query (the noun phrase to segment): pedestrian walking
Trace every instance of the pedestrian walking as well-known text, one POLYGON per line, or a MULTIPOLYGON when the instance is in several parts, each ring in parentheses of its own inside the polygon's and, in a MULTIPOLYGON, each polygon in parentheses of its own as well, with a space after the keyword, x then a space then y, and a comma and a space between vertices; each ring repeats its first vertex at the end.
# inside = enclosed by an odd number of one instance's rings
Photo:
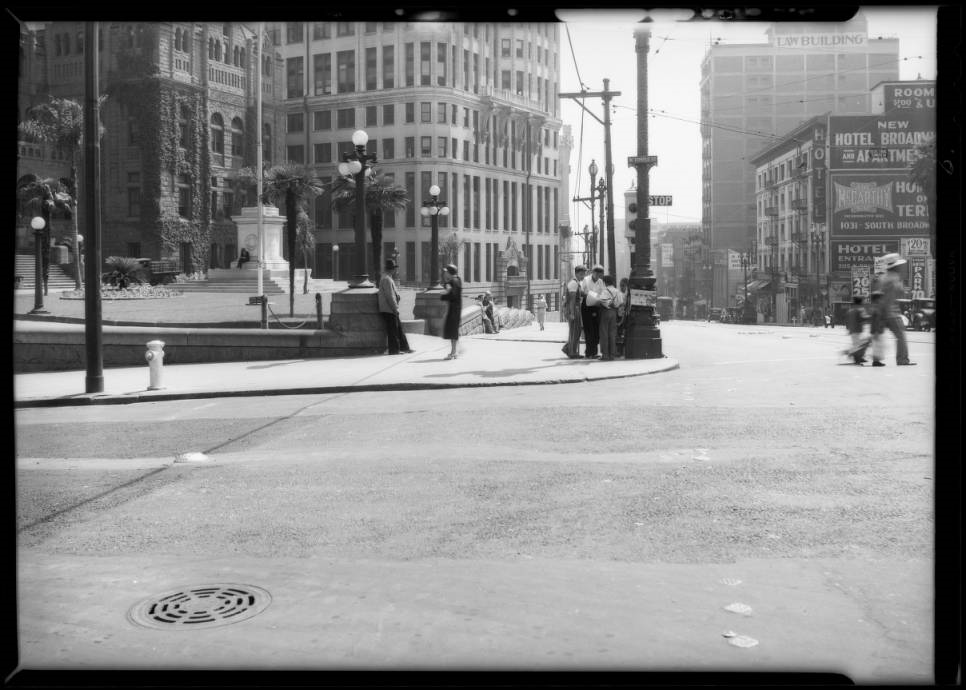
POLYGON ((824 315, 824 320, 825 328, 833 327, 831 309, 827 308, 824 315))
POLYGON ((602 279, 604 286, 600 293, 599 312, 599 341, 602 361, 613 361, 616 353, 617 337, 617 315, 622 303, 622 295, 615 285, 614 277, 606 274, 602 279))
POLYGON ((388 354, 393 355, 413 352, 410 348, 399 318, 400 293, 395 281, 396 272, 398 267, 394 260, 388 258, 385 262, 385 270, 380 278, 378 290, 378 307, 385 326, 388 344, 388 354))
POLYGON ((866 361, 864 354, 869 344, 869 340, 863 338, 865 316, 865 312, 862 306, 864 299, 860 296, 853 296, 853 303, 846 316, 846 326, 851 342, 851 347, 845 352, 853 359, 853 363, 860 366, 866 361))
POLYGON ((878 309, 883 319, 884 328, 892 332, 896 340, 896 366, 915 365, 909 358, 904 325, 898 301, 904 297, 904 285, 898 269, 907 262, 897 253, 890 253, 881 258, 885 273, 879 278, 877 290, 882 292, 881 300, 878 304, 878 309))
POLYGON ((441 296, 441 300, 448 302, 447 311, 443 327, 443 338, 451 341, 451 352, 444 359, 456 359, 462 308, 462 282, 458 274, 458 269, 454 264, 449 264, 444 267, 443 276, 444 292, 441 296))
POLYGON ((545 330, 544 326, 547 307, 548 306, 545 298, 542 294, 538 294, 534 302, 534 308, 537 320, 541 331, 545 330))
POLYGON ((564 300, 562 306, 563 313, 568 323, 568 339, 562 350, 567 357, 573 359, 580 358, 579 346, 582 329, 582 311, 581 304, 582 300, 581 287, 582 281, 586 273, 586 267, 579 265, 574 268, 574 277, 568 280, 564 290, 564 300))
POLYGON ((870 337, 872 353, 872 367, 881 367, 885 366, 884 359, 885 355, 884 334, 886 318, 881 309, 881 305, 883 293, 881 290, 875 290, 871 293, 870 302, 870 337))
POLYGON ((582 288, 583 298, 581 314, 585 343, 585 357, 589 359, 598 358, 599 332, 599 319, 600 309, 598 305, 599 297, 604 287, 603 279, 604 270, 602 265, 595 265, 590 275, 585 277, 582 282, 582 288))

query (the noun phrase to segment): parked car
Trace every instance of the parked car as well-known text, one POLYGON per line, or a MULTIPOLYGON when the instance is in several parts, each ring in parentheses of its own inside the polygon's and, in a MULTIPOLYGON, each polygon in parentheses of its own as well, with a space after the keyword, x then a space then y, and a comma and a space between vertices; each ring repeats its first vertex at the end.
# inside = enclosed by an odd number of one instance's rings
POLYGON ((935 323, 936 313, 935 300, 931 299, 913 299, 911 308, 913 316, 912 321, 912 329, 919 331, 929 331, 935 329, 935 323))
POLYGON ((724 313, 724 309, 720 307, 712 307, 708 309, 708 314, 707 321, 722 321, 722 314, 724 313))

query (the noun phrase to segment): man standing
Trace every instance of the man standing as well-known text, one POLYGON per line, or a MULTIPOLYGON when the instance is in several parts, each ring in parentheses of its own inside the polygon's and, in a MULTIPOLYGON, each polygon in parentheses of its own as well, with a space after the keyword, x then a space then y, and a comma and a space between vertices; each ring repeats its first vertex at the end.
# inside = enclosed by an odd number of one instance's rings
POLYGON ((400 295, 394 279, 396 273, 397 265, 393 259, 387 259, 385 263, 385 269, 379 281, 378 303, 380 314, 385 324, 388 342, 388 354, 393 355, 412 352, 402 328, 399 313, 400 295))
POLYGON ((916 364, 909 361, 904 325, 898 301, 904 297, 903 282, 898 269, 907 262, 896 253, 891 253, 882 258, 883 265, 885 272, 879 279, 878 289, 883 293, 877 307, 886 328, 892 332, 896 339, 896 366, 916 364))
POLYGON ((566 287, 566 298, 562 307, 564 315, 568 323, 568 341, 562 349, 565 355, 572 359, 580 358, 579 347, 582 326, 581 311, 582 296, 581 291, 581 283, 586 273, 586 268, 579 264, 575 269, 575 277, 569 280, 566 287))
POLYGON ((589 359, 596 359, 598 355, 599 333, 599 296, 604 289, 603 275, 605 269, 600 265, 595 265, 591 274, 583 279, 581 287, 582 295, 582 301, 581 316, 586 346, 585 357, 589 359))

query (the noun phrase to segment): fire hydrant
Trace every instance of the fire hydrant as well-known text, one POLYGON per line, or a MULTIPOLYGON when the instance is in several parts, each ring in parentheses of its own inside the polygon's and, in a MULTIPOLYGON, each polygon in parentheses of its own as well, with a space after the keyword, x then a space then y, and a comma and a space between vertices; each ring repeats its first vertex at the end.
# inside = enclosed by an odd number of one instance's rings
POLYGON ((148 390, 160 390, 163 388, 161 384, 164 354, 163 349, 165 342, 158 340, 154 340, 147 343, 148 350, 145 354, 145 358, 149 365, 150 381, 148 390))

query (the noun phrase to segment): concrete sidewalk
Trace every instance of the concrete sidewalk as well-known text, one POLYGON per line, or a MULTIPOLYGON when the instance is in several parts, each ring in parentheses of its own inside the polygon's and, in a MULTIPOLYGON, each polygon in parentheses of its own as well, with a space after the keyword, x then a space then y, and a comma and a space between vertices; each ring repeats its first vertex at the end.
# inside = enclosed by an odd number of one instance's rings
POLYGON ((229 396, 333 393, 353 391, 410 390, 458 387, 571 383, 651 374, 678 368, 678 362, 671 358, 603 361, 566 358, 561 350, 566 339, 567 323, 552 322, 542 332, 536 324, 489 335, 465 336, 460 340, 460 354, 456 360, 445 360, 450 350, 449 341, 433 336, 409 334, 413 354, 267 361, 169 365, 164 367, 159 390, 147 390, 150 382, 148 366, 103 369, 103 393, 85 394, 86 372, 82 370, 20 374, 14 376, 15 407, 59 406, 87 404, 109 404, 229 396))

